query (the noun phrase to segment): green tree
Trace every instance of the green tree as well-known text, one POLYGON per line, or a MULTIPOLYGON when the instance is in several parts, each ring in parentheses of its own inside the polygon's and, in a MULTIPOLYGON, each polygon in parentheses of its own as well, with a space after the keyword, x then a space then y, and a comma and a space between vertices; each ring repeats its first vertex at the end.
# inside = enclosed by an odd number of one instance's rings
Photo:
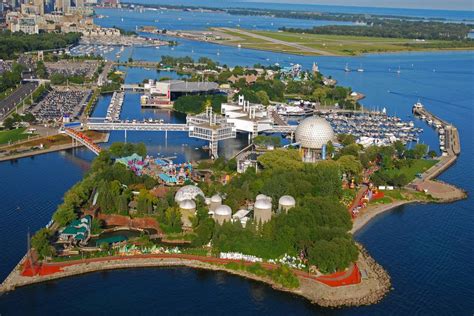
POLYGON ((46 257, 50 257, 54 255, 55 253, 54 247, 51 246, 50 242, 51 236, 52 238, 52 233, 49 229, 45 228, 43 228, 36 232, 31 239, 31 246, 37 251, 39 258, 40 259, 44 259, 46 257))
POLYGON ((270 100, 268 95, 265 91, 261 90, 261 91, 256 92, 256 96, 258 97, 260 103, 264 105, 268 105, 270 104, 270 100))

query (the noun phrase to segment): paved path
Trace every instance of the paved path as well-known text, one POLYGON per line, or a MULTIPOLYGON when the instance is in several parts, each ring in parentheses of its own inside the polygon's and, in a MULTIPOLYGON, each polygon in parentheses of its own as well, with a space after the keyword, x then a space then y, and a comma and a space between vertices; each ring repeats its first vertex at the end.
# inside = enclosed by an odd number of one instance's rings
POLYGON ((219 28, 222 30, 238 33, 247 36, 266 41, 275 44, 287 46, 292 47, 298 49, 302 52, 307 52, 316 54, 324 56, 333 56, 335 55, 329 52, 308 47, 297 43, 288 42, 261 35, 239 29, 227 28, 219 28))

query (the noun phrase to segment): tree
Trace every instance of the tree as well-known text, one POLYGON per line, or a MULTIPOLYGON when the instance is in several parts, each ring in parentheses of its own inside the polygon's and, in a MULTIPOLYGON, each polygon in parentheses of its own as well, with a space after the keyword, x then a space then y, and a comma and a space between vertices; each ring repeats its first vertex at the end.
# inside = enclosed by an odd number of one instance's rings
POLYGON ((53 220, 61 227, 65 227, 68 223, 77 218, 77 216, 75 212, 73 207, 68 204, 64 203, 62 204, 61 204, 53 215, 53 220))
POLYGON ((258 98, 260 103, 264 105, 268 105, 270 104, 270 100, 268 95, 265 91, 261 90, 261 91, 256 92, 256 94, 258 98))
POLYGON ((356 139, 353 135, 349 134, 338 134, 337 137, 338 140, 343 146, 347 146, 355 143, 356 139))
POLYGON ((409 180, 405 174, 401 173, 396 175, 391 179, 392 184, 395 186, 400 188, 408 184, 409 182, 409 180))
POLYGON ((43 228, 36 232, 31 239, 31 246, 35 249, 38 254, 40 259, 44 259, 45 257, 49 257, 53 255, 54 255, 55 251, 53 247, 50 245, 50 239, 52 235, 52 233, 48 228, 43 228))
POLYGON ((156 198, 147 190, 146 189, 141 189, 137 198, 137 211, 142 214, 150 214, 154 212, 153 206, 156 202, 156 198))
POLYGON ((335 151, 335 148, 333 142, 330 140, 329 140, 326 145, 326 148, 327 156, 332 157, 335 151))
POLYGON ((355 156, 349 155, 344 155, 346 156, 341 156, 337 161, 341 170, 341 172, 346 173, 349 177, 353 177, 360 178, 362 171, 363 168, 361 163, 355 156))
POLYGON ((48 75, 46 67, 43 61, 42 62, 41 60, 37 62, 36 67, 36 74, 39 78, 43 79, 47 78, 47 74, 48 75))
POLYGON ((426 154, 428 150, 428 146, 425 144, 416 144, 414 148, 413 147, 413 152, 415 159, 419 159, 423 158, 426 154))
POLYGON ((264 168, 275 169, 293 170, 303 168, 303 163, 300 155, 297 150, 289 149, 277 149, 266 153, 262 155, 257 158, 258 161, 264 168))
POLYGON ((8 117, 4 120, 3 125, 5 128, 6 129, 10 130, 14 128, 16 123, 16 122, 12 117, 8 117))
POLYGON ((430 150, 428 153, 428 156, 432 159, 434 159, 437 155, 437 154, 434 150, 430 150))
POLYGON ((402 157, 406 149, 404 144, 400 140, 396 140, 393 144, 393 146, 395 150, 397 153, 398 157, 402 157))

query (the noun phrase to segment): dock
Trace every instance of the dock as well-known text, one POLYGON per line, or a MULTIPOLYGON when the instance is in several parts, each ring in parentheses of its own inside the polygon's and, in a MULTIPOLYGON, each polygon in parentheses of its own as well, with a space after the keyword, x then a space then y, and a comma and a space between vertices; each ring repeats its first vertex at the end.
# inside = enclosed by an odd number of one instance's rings
POLYGON ((432 121, 432 125, 438 129, 438 132, 441 136, 441 130, 444 130, 445 146, 444 146, 448 155, 459 155, 461 152, 460 139, 458 129, 453 125, 438 117, 427 110, 421 104, 417 103, 413 108, 413 113, 428 122, 432 121))
POLYGON ((425 192, 435 198, 443 202, 448 202, 466 198, 467 194, 466 192, 452 185, 434 179, 456 162, 458 156, 461 152, 460 139, 458 129, 452 124, 441 119, 427 110, 420 104, 420 103, 416 103, 413 108, 413 113, 429 123, 437 129, 439 136, 444 135, 444 148, 443 153, 436 164, 422 174, 421 177, 416 179, 409 184, 406 188, 425 192))

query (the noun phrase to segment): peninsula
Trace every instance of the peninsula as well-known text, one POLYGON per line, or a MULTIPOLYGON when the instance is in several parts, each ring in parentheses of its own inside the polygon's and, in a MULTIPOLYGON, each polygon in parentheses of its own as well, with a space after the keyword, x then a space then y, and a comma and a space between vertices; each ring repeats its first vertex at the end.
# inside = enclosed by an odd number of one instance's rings
POLYGON ((353 136, 345 134, 334 135, 329 124, 322 118, 310 117, 302 121, 294 133, 300 149, 287 148, 269 149, 269 143, 277 144, 271 137, 255 138, 252 153, 257 155, 257 174, 254 168, 242 169, 242 155, 227 161, 222 158, 209 162, 177 164, 147 155, 145 145, 114 143, 109 150, 101 150, 86 177, 67 192, 52 221, 32 237, 30 250, 1 285, 1 291, 9 291, 22 286, 95 271, 124 268, 164 266, 182 266, 225 271, 270 284, 273 288, 300 295, 321 306, 355 306, 377 303, 390 289, 390 277, 352 237, 352 233, 380 213, 405 203, 416 202, 444 202, 465 198, 465 193, 458 188, 430 180, 454 162, 460 151, 459 137, 455 128, 427 112, 420 104, 413 109, 437 125, 446 145, 444 155, 436 159, 426 158, 426 146, 420 144, 409 150, 399 140, 392 145, 364 147, 356 143, 353 136))

